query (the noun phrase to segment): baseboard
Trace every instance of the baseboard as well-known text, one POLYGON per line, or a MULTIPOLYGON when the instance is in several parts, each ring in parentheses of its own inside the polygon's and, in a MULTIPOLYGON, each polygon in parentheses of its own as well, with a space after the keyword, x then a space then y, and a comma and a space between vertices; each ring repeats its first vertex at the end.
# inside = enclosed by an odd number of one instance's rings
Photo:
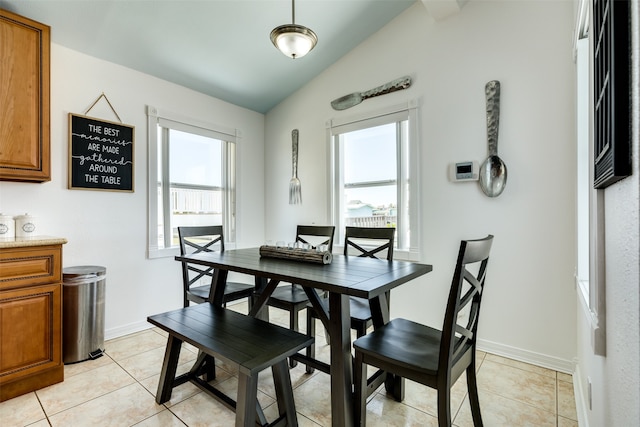
POLYGON ((582 383, 582 376, 580 370, 580 365, 577 363, 575 372, 573 376, 574 394, 575 396, 576 410, 578 421, 578 427, 589 427, 589 406, 582 391, 583 390, 582 383))
POLYGON ((154 326, 145 321, 132 323, 115 328, 105 330, 105 340, 115 339, 126 335, 152 328, 154 326))
POLYGON ((478 340, 477 346, 478 350, 484 351, 501 356, 542 367, 569 374, 573 375, 575 368, 575 362, 568 360, 559 358, 514 347, 485 340, 478 340))

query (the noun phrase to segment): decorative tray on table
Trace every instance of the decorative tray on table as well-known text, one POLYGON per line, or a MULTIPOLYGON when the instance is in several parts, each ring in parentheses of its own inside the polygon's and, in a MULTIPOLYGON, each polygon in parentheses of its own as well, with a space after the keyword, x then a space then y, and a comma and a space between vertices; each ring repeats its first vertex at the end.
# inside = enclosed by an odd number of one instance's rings
POLYGON ((328 251, 319 251, 315 249, 292 248, 264 245, 259 248, 261 258, 262 257, 285 259, 289 260, 322 264, 330 264, 332 260, 332 254, 328 251))

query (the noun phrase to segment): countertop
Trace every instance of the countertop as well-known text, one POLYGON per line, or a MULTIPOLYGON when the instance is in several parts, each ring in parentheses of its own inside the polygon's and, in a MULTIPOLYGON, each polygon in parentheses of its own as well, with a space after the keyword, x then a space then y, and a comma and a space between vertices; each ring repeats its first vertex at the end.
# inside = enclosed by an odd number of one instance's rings
POLYGON ((0 238, 0 249, 24 247, 39 246, 54 245, 63 244, 67 243, 67 239, 63 238, 48 236, 30 236, 32 237, 24 238, 19 237, 13 238, 0 238))

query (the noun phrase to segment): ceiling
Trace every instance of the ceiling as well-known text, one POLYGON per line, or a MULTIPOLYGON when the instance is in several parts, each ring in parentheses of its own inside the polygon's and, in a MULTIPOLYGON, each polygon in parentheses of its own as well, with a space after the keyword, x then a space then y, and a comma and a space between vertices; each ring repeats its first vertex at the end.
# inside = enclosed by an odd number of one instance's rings
POLYGON ((305 57, 293 60, 280 53, 271 43, 269 33, 277 26, 291 23, 291 0, 0 0, 0 7, 51 26, 52 42, 80 52, 140 71, 257 112, 265 113, 327 68, 418 0, 295 0, 295 23, 309 27, 318 35, 317 47, 305 57))

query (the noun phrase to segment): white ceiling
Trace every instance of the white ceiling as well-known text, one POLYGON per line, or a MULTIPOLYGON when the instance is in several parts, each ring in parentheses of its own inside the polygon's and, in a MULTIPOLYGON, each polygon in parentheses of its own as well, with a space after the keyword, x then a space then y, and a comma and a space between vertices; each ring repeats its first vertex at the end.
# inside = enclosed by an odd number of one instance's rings
POLYGON ((270 43, 269 34, 276 26, 291 23, 291 0, 0 0, 0 7, 51 26, 51 36, 54 43, 176 83, 200 92, 261 113, 265 113, 316 76, 360 43, 418 0, 296 0, 296 23, 311 28, 318 36, 318 46, 305 57, 294 60, 283 55, 270 43))

